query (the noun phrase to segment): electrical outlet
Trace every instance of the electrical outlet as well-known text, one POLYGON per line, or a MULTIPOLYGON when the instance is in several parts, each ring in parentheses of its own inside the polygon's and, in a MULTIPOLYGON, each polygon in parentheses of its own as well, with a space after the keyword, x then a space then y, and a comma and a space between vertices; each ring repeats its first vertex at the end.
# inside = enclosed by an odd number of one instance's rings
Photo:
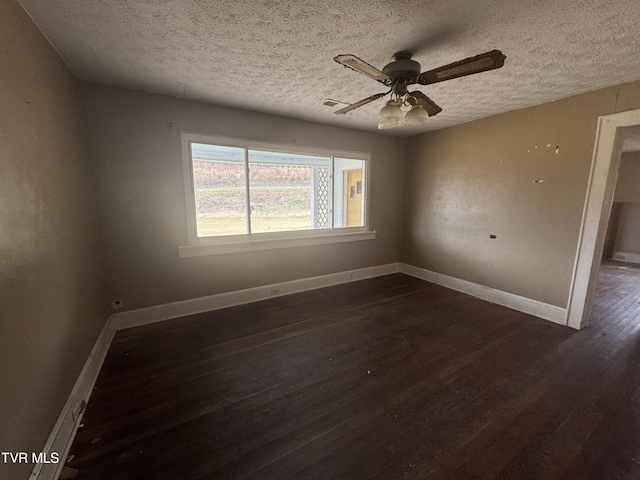
POLYGON ((271 289, 270 293, 272 296, 277 295, 280 293, 279 289, 278 288, 275 288, 271 289))

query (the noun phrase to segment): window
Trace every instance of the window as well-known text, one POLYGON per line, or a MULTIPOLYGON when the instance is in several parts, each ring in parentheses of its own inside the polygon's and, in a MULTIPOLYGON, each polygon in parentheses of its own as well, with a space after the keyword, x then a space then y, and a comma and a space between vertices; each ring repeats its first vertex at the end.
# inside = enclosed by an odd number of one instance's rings
POLYGON ((187 247, 181 247, 181 256, 251 250, 258 248, 277 248, 296 245, 295 239, 304 239, 305 244, 367 239, 376 237, 367 229, 367 174, 369 155, 365 153, 331 151, 317 148, 261 143, 247 140, 183 133, 182 137, 190 236, 190 245, 225 245, 222 249, 209 248, 196 253, 187 247), (246 245, 233 248, 229 244, 246 245))

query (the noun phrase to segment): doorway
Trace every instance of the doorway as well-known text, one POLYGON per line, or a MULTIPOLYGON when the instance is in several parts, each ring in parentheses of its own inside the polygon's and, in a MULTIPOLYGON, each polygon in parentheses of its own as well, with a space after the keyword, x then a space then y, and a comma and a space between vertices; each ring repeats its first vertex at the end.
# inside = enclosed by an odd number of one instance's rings
POLYGON ((567 325, 576 329, 585 327, 588 321, 593 296, 604 250, 607 231, 609 226, 621 158, 626 138, 636 138, 640 133, 640 109, 626 112, 599 117, 595 146, 577 251, 567 310, 567 325))

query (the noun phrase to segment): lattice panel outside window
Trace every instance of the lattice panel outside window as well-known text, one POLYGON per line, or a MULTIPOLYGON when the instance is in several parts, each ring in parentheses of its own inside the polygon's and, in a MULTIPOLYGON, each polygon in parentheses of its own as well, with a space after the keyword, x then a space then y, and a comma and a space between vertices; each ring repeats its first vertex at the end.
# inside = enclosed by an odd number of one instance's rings
POLYGON ((330 212, 329 207, 329 190, 330 186, 329 179, 329 168, 325 167, 314 167, 314 210, 313 214, 314 224, 314 228, 318 229, 323 228, 329 228, 329 216, 330 212))

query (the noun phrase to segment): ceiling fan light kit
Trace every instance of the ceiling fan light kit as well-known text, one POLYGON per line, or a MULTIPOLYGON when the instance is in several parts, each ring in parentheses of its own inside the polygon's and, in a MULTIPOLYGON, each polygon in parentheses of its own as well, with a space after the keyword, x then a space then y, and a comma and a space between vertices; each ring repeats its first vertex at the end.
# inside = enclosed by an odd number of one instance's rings
POLYGON ((367 76, 391 89, 386 92, 376 94, 337 110, 334 114, 345 114, 360 107, 385 96, 390 93, 392 98, 380 111, 378 115, 378 129, 396 128, 402 125, 415 126, 425 125, 430 117, 438 114, 443 110, 421 91, 408 92, 408 86, 415 84, 427 85, 495 69, 501 68, 504 64, 506 57, 500 50, 493 50, 488 52, 421 73, 421 64, 411 59, 411 53, 406 51, 397 52, 393 57, 393 61, 379 70, 355 56, 350 54, 337 56, 333 59, 344 66, 367 76), (401 109, 403 105, 412 106, 411 110, 403 117, 401 109))
POLYGON ((418 100, 410 94, 406 94, 405 98, 397 97, 387 102, 385 106, 381 109, 378 115, 378 129, 384 129, 395 128, 403 125, 412 126, 421 126, 426 124, 429 119, 429 115, 423 106, 418 103, 418 100), (411 109, 404 116, 401 108, 404 105, 411 105, 411 109))
POLYGON ((429 116, 426 110, 419 104, 414 104, 411 108, 407 113, 404 118, 404 124, 410 126, 421 126, 426 124, 429 120, 429 116))
POLYGON ((383 129, 394 128, 403 125, 403 114, 400 107, 398 100, 389 100, 385 106, 381 109, 378 115, 378 128, 383 129))

